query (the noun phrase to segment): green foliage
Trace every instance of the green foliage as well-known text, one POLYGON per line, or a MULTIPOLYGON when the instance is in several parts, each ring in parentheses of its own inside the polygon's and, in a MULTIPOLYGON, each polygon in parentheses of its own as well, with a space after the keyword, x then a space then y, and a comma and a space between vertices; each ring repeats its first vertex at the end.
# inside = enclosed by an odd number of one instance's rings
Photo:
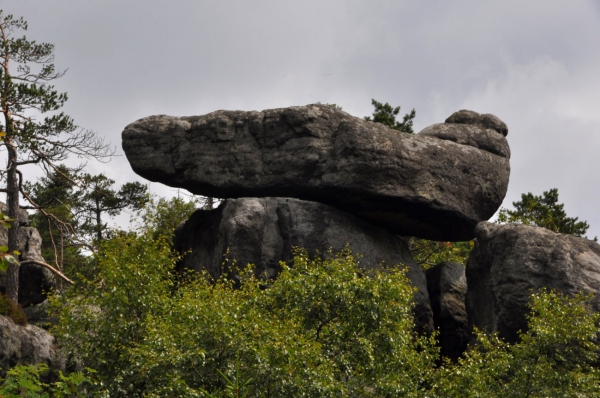
POLYGON ((158 243, 151 229, 107 239, 97 257, 102 271, 84 292, 73 291, 53 300, 60 310, 60 323, 54 330, 65 350, 81 364, 97 369, 99 382, 90 392, 103 391, 111 396, 268 397, 296 396, 301 397, 351 396, 364 397, 428 396, 435 397, 501 397, 596 396, 600 385, 595 339, 599 331, 600 315, 592 312, 584 295, 570 299, 553 292, 542 292, 533 296, 528 331, 521 334, 521 342, 511 345, 477 331, 478 345, 473 347, 455 364, 447 362, 436 368, 437 351, 434 339, 415 335, 411 309, 412 289, 402 271, 368 272, 360 269, 350 251, 311 260, 303 249, 296 252, 292 268, 284 265, 280 277, 268 283, 255 279, 251 267, 240 271, 241 284, 224 278, 215 281, 204 275, 189 275, 182 279, 171 272, 175 261, 165 240, 158 243))
POLYGON ((0 246, 0 271, 6 272, 10 264, 13 264, 19 266, 20 264, 17 258, 20 252, 16 250, 9 252, 8 246, 0 246))
POLYGON ((107 229, 107 225, 102 222, 102 214, 107 214, 110 216, 115 216, 121 213, 125 209, 139 210, 147 203, 148 197, 147 186, 138 182, 126 183, 117 191, 112 188, 115 181, 102 174, 97 175, 83 174, 80 178, 80 186, 83 187, 78 196, 78 203, 79 211, 85 216, 85 220, 81 225, 81 229, 94 237, 97 243, 101 241, 103 237, 103 231, 107 229))
POLYGON ((558 190, 555 188, 543 193, 542 196, 534 196, 532 193, 522 194, 521 201, 513 202, 515 210, 501 209, 498 218, 498 223, 518 223, 539 226, 550 230, 554 232, 569 234, 576 236, 583 237, 590 225, 585 221, 578 221, 578 217, 567 217, 563 204, 558 203, 558 190))
POLYGON ((152 197, 142 209, 139 213, 140 221, 149 232, 150 230, 155 240, 161 236, 171 238, 176 227, 183 221, 187 220, 203 203, 201 199, 196 197, 187 198, 178 196, 169 199, 152 197))
POLYGON ((68 353, 95 370, 111 396, 228 396, 236 386, 247 396, 304 396, 308 397, 347 396, 417 395, 433 366, 437 353, 433 340, 415 335, 411 309, 412 290, 403 272, 395 270, 367 275, 359 269, 353 256, 347 251, 325 260, 311 259, 302 250, 296 253, 293 269, 284 266, 281 276, 266 289, 263 282, 255 279, 250 269, 244 272, 240 289, 235 289, 232 280, 222 279, 213 281, 203 275, 189 276, 182 281, 172 274, 175 259, 171 257, 169 246, 163 242, 155 242, 154 230, 150 228, 134 234, 125 234, 106 241, 97 257, 100 273, 95 281, 90 281, 85 293, 66 294, 53 300, 59 310, 61 321, 54 331, 68 353))
MULTIPOLYGON (((20 252, 16 250, 10 252, 8 246, 0 246, 0 271, 6 272, 10 265, 13 264, 19 266, 20 264, 17 258, 20 254, 20 252)), ((5 228, 10 229, 12 224, 15 220, 5 215, 0 211, 0 228, 5 228)))
POLYGON ((99 376, 107 384, 110 396, 140 396, 147 378, 139 373, 141 369, 133 358, 131 350, 139 345, 148 334, 148 319, 150 315, 160 317, 174 298, 172 294, 175 280, 171 272, 174 262, 168 244, 156 244, 151 234, 147 232, 137 235, 133 233, 119 235, 102 243, 99 251, 94 256, 100 271, 96 279, 82 282, 83 286, 51 299, 51 305, 59 312, 60 322, 52 331, 64 346, 68 356, 97 371, 99 376))
POLYGON ((49 384, 41 382, 41 376, 48 372, 48 366, 43 363, 34 365, 20 366, 14 367, 8 371, 6 377, 0 386, 0 396, 7 398, 18 398, 22 397, 41 398, 47 397, 62 398, 80 397, 87 396, 91 397, 94 394, 88 394, 87 387, 92 385, 95 381, 91 377, 92 371, 88 369, 85 374, 81 372, 76 372, 66 375, 59 371, 58 380, 49 384))
POLYGON ((0 314, 8 317, 12 319, 16 324, 24 326, 27 325, 27 318, 23 310, 19 305, 14 302, 4 294, 0 293, 0 314))
POLYGON ((375 108, 372 117, 368 116, 364 118, 367 121, 371 121, 381 123, 393 129, 410 134, 414 134, 413 127, 413 123, 416 113, 414 109, 408 114, 405 114, 402 122, 396 121, 396 117, 399 113, 401 108, 399 106, 394 108, 388 103, 383 104, 372 98, 372 104, 375 108))
POLYGON ((581 295, 569 298, 555 292, 542 291, 541 293, 532 295, 531 313, 528 319, 529 328, 527 332, 521 333, 521 341, 511 346, 494 335, 489 336, 476 330, 479 344, 468 351, 455 366, 447 361, 437 372, 434 387, 435 396, 448 397, 583 397, 600 396, 600 370, 597 366, 598 362, 598 347, 594 342, 600 332, 600 314, 593 312, 588 303, 589 297, 581 295))
POLYGON ((445 262, 457 262, 466 265, 469 255, 474 245, 474 241, 456 242, 447 242, 433 241, 411 237, 409 240, 409 248, 413 257, 422 269, 427 269, 440 263, 445 262))
POLYGON ((118 191, 113 188, 114 181, 101 174, 94 176, 59 165, 51 173, 41 178, 34 184, 25 184, 25 189, 37 205, 37 210, 31 217, 31 225, 39 230, 42 240, 42 256, 54 262, 56 267, 76 279, 80 277, 93 277, 95 267, 91 257, 85 253, 96 250, 97 242, 107 233, 108 227, 102 218, 107 215, 116 216, 126 209, 139 210, 147 201, 147 187, 139 182, 123 184, 118 191))
POLYGON ((58 269, 69 275, 76 277, 78 273, 85 273, 89 264, 89 259, 82 254, 82 249, 87 248, 87 242, 83 240, 80 231, 80 219, 77 212, 77 188, 75 184, 76 172, 60 164, 54 171, 42 177, 34 184, 24 183, 24 189, 29 193, 33 200, 40 208, 30 216, 30 225, 37 229, 40 234, 42 241, 41 247, 42 257, 48 261, 53 262, 58 269))

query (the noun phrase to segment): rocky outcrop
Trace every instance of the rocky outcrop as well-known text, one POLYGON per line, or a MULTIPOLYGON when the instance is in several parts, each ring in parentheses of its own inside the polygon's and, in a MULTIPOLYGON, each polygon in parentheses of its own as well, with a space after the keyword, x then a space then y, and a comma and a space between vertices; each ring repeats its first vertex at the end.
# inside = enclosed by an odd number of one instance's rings
POLYGON ((470 337, 467 313, 465 306, 465 298, 467 291, 467 281, 465 275, 465 266, 459 263, 445 262, 426 270, 427 284, 433 314, 434 326, 439 332, 440 351, 442 355, 456 361, 465 350, 470 337))
POLYGON ((466 302, 470 325, 489 332, 498 332, 500 336, 512 342, 517 340, 519 330, 526 330, 529 295, 543 287, 571 295, 581 292, 588 293, 595 293, 592 303, 593 310, 600 311, 600 244, 587 239, 556 233, 543 228, 516 224, 500 225, 484 222, 478 225, 475 231, 476 238, 474 250, 470 254, 466 270, 468 285, 466 302))
POLYGON ((468 111, 460 111, 448 119, 449 123, 434 126, 416 135, 404 134, 378 123, 368 122, 327 105, 309 105, 257 112, 219 111, 202 116, 183 117, 151 116, 128 125, 123 132, 123 148, 134 171, 147 179, 186 189, 192 193, 221 198, 256 197, 292 197, 331 205, 399 235, 408 235, 437 240, 461 241, 471 239, 476 224, 491 217, 500 205, 505 195, 509 177, 509 151, 505 139, 506 125, 492 115, 482 115, 468 111))
POLYGON ((32 325, 22 326, 17 325, 9 318, 0 315, 0 351, 0 377, 5 376, 7 370, 18 365, 27 365, 41 363, 46 363, 51 370, 65 370, 65 362, 61 357, 55 343, 55 338, 43 329, 32 325))
POLYGON ((57 324, 58 319, 50 314, 50 307, 48 299, 38 304, 28 306, 23 310, 27 318, 27 321, 29 324, 37 326, 46 330, 49 330, 51 326, 57 324))
POLYGON ((181 253, 186 253, 179 267, 208 271, 214 278, 221 275, 224 256, 228 252, 227 257, 242 266, 252 262, 256 267, 256 274, 262 277, 274 278, 281 269, 279 262, 292 260, 292 246, 303 247, 313 256, 317 251, 325 255, 329 248, 339 252, 347 243, 353 252, 361 254, 360 264, 367 268, 380 267, 381 262, 391 266, 401 264, 408 266, 408 277, 418 290, 415 295, 417 325, 431 331, 433 326, 425 275, 414 261, 404 240, 349 214, 323 204, 289 198, 241 198, 224 200, 218 208, 213 210, 198 210, 185 222, 176 229, 174 241, 176 249, 181 253))
MULTIPOLYGON (((24 226, 29 226, 29 222, 28 215, 27 211, 23 209, 19 209, 19 210, 18 214, 16 218, 19 225, 24 226)), ((0 202, 0 210, 4 215, 8 215, 8 208, 7 204, 0 202)))
MULTIPOLYGON (((46 298, 48 291, 56 286, 56 278, 49 269, 33 264, 21 264, 19 272, 19 304, 24 307, 43 302, 46 298)), ((41 246, 42 242, 38 230, 32 227, 20 226, 18 234, 18 251, 21 253, 19 257, 19 261, 33 260, 45 262, 41 254, 41 246)), ((8 244, 8 230, 4 227, 0 225, 0 246, 8 244)), ((0 272, 0 291, 5 293, 5 273, 0 272)), ((27 218, 27 213, 23 211, 25 214, 18 217, 20 224, 24 225, 28 225, 27 218)), ((0 211, 6 205, 0 202, 0 211)))

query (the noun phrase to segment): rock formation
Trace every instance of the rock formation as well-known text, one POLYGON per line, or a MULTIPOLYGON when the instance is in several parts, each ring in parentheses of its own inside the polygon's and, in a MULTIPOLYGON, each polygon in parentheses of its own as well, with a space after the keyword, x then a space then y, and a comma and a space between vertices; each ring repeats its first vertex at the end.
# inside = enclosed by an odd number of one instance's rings
POLYGON ((444 262, 426 270, 427 286, 431 304, 435 329, 440 331, 439 342, 442 355, 456 361, 465 350, 470 337, 470 332, 465 304, 465 296, 467 292, 467 281, 465 275, 465 266, 458 263, 450 263, 444 262))
POLYGON ((516 224, 498 225, 482 221, 475 230, 476 239, 474 249, 470 255, 466 270, 468 285, 466 302, 470 325, 489 332, 498 332, 500 336, 512 342, 517 341, 517 331, 526 329, 529 297, 531 293, 545 287, 570 295, 578 293, 595 293, 592 303, 593 310, 600 311, 600 244, 587 239, 553 232, 543 228, 516 224))
POLYGON ((435 125, 416 135, 404 134, 378 123, 368 122, 328 105, 309 105, 257 112, 219 111, 202 116, 181 117, 153 116, 139 120, 127 126, 122 134, 124 151, 135 172, 150 180, 186 189, 195 194, 224 198, 253 197, 292 197, 331 205, 399 235, 408 235, 437 240, 471 240, 476 223, 491 217, 501 204, 506 192, 509 176, 509 149, 504 137, 507 132, 506 125, 493 116, 463 110, 451 116, 445 124, 435 125))
POLYGON ((41 363, 47 364, 50 369, 65 371, 65 362, 60 356, 57 348, 55 344, 55 338, 43 329, 32 325, 22 326, 17 325, 9 318, 0 315, 0 351, 0 377, 5 376, 7 370, 18 365, 27 365, 41 363))
POLYGON ((240 198, 226 200, 215 210, 197 210, 188 220, 177 228, 174 241, 178 252, 187 253, 181 263, 181 267, 199 270, 206 269, 214 278, 221 275, 224 256, 229 249, 228 258, 237 260, 238 265, 255 264, 257 275, 273 279, 281 269, 279 262, 292 259, 292 246, 303 247, 313 256, 317 251, 324 254, 330 249, 338 251, 348 244, 353 251, 362 255, 360 262, 366 268, 380 267, 382 263, 389 266, 401 264, 408 266, 408 277, 418 289, 415 295, 417 326, 429 331, 434 329, 425 276, 413 259, 404 240, 349 214, 324 204, 289 198, 240 198))
MULTIPOLYGON (((46 292, 55 287, 56 287, 56 280, 51 271, 43 267, 33 264, 24 264, 20 266, 19 275, 19 304, 25 307, 32 304, 37 304, 43 302, 46 298, 46 292)), ((37 229, 28 226, 28 216, 26 211, 22 210, 17 219, 20 224, 18 236, 18 251, 21 253, 19 257, 19 261, 33 260, 45 262, 41 254, 41 238, 37 229)), ((0 246, 8 244, 8 230, 4 227, 0 226, 0 246)), ((0 271, 0 291, 5 292, 5 274, 0 271)), ((6 211, 6 205, 0 202, 0 211, 6 211)))

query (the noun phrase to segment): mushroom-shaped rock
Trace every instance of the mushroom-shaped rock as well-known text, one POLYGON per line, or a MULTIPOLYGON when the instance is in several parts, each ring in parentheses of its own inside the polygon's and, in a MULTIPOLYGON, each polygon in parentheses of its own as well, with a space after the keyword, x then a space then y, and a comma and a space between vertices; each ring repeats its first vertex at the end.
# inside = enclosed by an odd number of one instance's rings
POLYGON ((124 151, 134 171, 147 179, 174 187, 184 188, 195 194, 223 198, 254 197, 292 197, 329 204, 387 229, 394 234, 415 236, 437 240, 459 241, 471 239, 477 223, 492 216, 501 204, 507 189, 510 170, 508 146, 503 134, 477 120, 473 125, 447 123, 457 128, 445 129, 443 135, 426 133, 414 135, 399 132, 381 124, 362 120, 331 106, 319 104, 255 112, 231 111, 217 111, 203 116, 177 117, 161 115, 141 119, 127 126, 122 134, 124 151), (454 140, 452 134, 462 135, 454 140))

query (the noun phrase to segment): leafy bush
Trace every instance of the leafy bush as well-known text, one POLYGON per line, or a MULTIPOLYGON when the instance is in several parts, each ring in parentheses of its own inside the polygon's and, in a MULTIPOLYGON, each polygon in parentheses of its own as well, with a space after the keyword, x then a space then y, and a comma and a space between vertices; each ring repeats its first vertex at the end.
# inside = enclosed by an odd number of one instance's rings
POLYGON ((246 396, 303 396, 310 397, 347 396, 416 395, 423 387, 437 355, 433 339, 415 335, 411 311, 412 290, 403 271, 394 270, 366 276, 348 250, 326 260, 311 259, 302 251, 297 251, 293 268, 286 268, 267 290, 248 270, 239 289, 228 279, 212 281, 205 276, 179 278, 171 272, 175 259, 170 256, 168 245, 156 244, 152 235, 121 235, 107 242, 98 258, 101 272, 97 280, 90 282, 85 295, 62 296, 61 321, 54 331, 68 352, 84 365, 96 370, 111 396, 188 396, 219 395, 228 388, 227 378, 251 380, 245 387, 246 396))
POLYGON ((472 347, 456 365, 447 363, 435 373, 434 396, 449 397, 600 397, 600 369, 598 369, 598 347, 595 342, 599 335, 600 314, 593 312, 588 303, 589 297, 580 295, 570 299, 558 293, 543 291, 532 296, 531 312, 528 319, 529 331, 521 333, 521 342, 511 345, 504 342, 495 335, 488 335, 476 330, 479 345, 472 347))
POLYGON ((24 326, 27 325, 27 318, 21 306, 15 303, 9 298, 4 294, 0 293, 0 314, 8 317, 12 319, 16 324, 24 326))
POLYGON ((0 397, 9 398, 27 397, 34 398, 52 397, 57 398, 63 398, 91 396, 85 388, 94 382, 88 375, 80 372, 74 372, 67 376, 59 371, 59 380, 50 384, 41 382, 41 376, 48 371, 48 366, 43 363, 35 365, 21 366, 17 366, 9 370, 5 378, 0 386, 0 397))
POLYGON ((67 352, 78 364, 96 369, 99 381, 88 393, 100 392, 109 396, 187 397, 495 397, 600 396, 600 383, 596 339, 600 332, 600 315, 593 313, 585 296, 567 298, 557 293, 543 291, 533 296, 528 331, 521 334, 521 342, 511 345, 476 330, 479 344, 473 347, 455 364, 448 362, 436 367, 438 356, 434 338, 415 335, 411 309, 413 292, 403 271, 396 269, 368 273, 357 266, 356 260, 348 250, 327 257, 310 259, 302 249, 295 253, 293 267, 285 267, 276 281, 265 282, 255 279, 250 268, 239 271, 240 279, 235 281, 224 278, 214 281, 206 275, 177 275, 173 271, 176 260, 166 237, 152 228, 143 228, 136 233, 120 234, 105 242, 96 257, 99 273, 97 278, 52 300, 60 315, 60 322, 54 331, 67 352))

